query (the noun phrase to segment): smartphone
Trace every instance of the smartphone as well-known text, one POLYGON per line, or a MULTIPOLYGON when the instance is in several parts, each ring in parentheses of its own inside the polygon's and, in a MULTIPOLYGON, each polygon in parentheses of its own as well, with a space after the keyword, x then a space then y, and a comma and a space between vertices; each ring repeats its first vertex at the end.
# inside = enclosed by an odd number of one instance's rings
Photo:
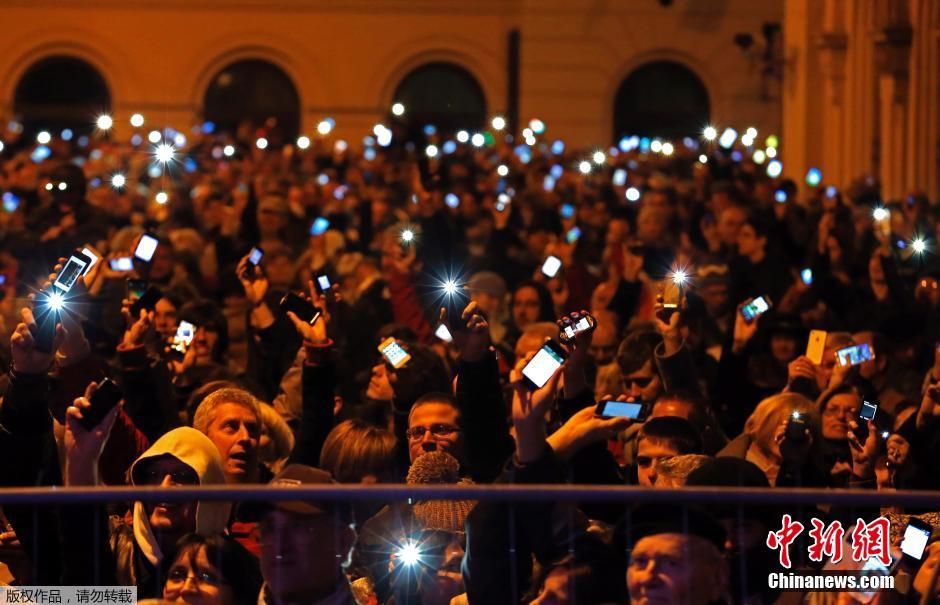
POLYGON ((854 366, 874 359, 874 353, 871 347, 868 343, 862 343, 857 345, 852 346, 841 349, 836 352, 838 362, 842 366, 854 366))
POLYGON ((816 365, 822 365, 828 332, 820 330, 811 330, 806 352, 806 357, 816 365))
POLYGON ((874 420, 878 409, 878 404, 863 399, 856 421, 857 427, 855 434, 860 443, 864 444, 868 437, 869 431, 868 422, 874 420))
POLYGON ((434 333, 436 337, 445 342, 449 343, 453 342, 453 337, 450 331, 444 323, 440 323, 437 327, 434 333))
POLYGON ((742 307, 741 313, 746 322, 750 323, 759 316, 767 312, 770 308, 769 300, 762 296, 760 296, 751 300, 742 307))
POLYGON ((579 239, 581 235, 581 229, 576 225, 566 233, 566 240, 568 244, 575 244, 579 239))
POLYGON ((647 406, 641 401, 630 402, 611 400, 609 401, 602 401, 598 403, 595 409, 595 416, 606 418, 625 417, 638 422, 645 422, 648 414, 647 406))
POLYGON ((559 333, 560 340, 564 343, 570 342, 579 334, 594 330, 596 326, 596 320, 589 314, 582 315, 578 314, 577 318, 563 317, 560 321, 563 323, 559 333))
POLYGON ((543 387, 555 372, 563 363, 567 356, 566 352, 559 344, 549 339, 539 350, 524 368, 522 372, 526 386, 531 389, 537 389, 543 387))
POLYGON ((81 254, 86 257, 88 262, 84 271, 83 275, 87 274, 97 263, 100 259, 100 257, 87 247, 85 247, 81 250, 81 254))
POLYGON ((614 171, 612 178, 612 183, 614 186, 621 187, 626 184, 627 175, 627 171, 621 168, 614 171))
POLYGON ((320 316, 321 310, 302 297, 295 293, 289 292, 280 300, 280 306, 284 313, 293 312, 299 319, 312 325, 320 316))
MULTIPOLYGON (((49 298, 52 293, 42 290, 36 298, 33 305, 34 325, 30 326, 30 332, 33 337, 36 350, 45 353, 52 353, 56 329, 59 318, 59 308, 50 304, 49 298)), ((56 296, 62 296, 56 292, 56 296)))
POLYGON ((79 278, 84 274, 89 260, 72 255, 57 276, 54 285, 64 294, 70 291, 79 278))
POLYGON ((542 273, 549 278, 553 278, 556 276, 562 265, 562 261, 556 256, 550 255, 544 262, 541 268, 542 273))
POLYGON ((128 300, 135 301, 139 300, 146 292, 148 285, 146 281, 137 279, 132 279, 128 278, 125 283, 125 295, 128 300))
POLYGON ((802 281, 806 286, 812 285, 813 281, 813 271, 809 268, 805 268, 801 270, 800 275, 802 281))
POLYGON ((805 431, 808 427, 808 424, 804 415, 794 411, 791 415, 790 419, 787 425, 785 434, 786 438, 795 441, 804 441, 806 438, 805 431))
POLYGON ((196 328, 194 325, 186 321, 180 321, 178 328, 171 342, 170 349, 171 355, 182 359, 188 350, 195 336, 196 328))
POLYGON ((258 266, 264 254, 263 250, 258 247, 253 247, 250 252, 248 256, 248 262, 254 266, 258 266))
POLYGON ((128 272, 133 270, 133 259, 130 257, 120 257, 109 260, 109 266, 112 271, 123 272, 128 272))
POLYGON ((96 390, 89 400, 90 407, 82 411, 82 419, 78 422, 88 431, 93 430, 115 406, 119 403, 123 395, 119 387, 109 378, 105 378, 99 382, 96 390))
POLYGON ((328 291, 332 288, 332 284, 327 274, 322 274, 317 276, 315 282, 318 292, 322 294, 328 291))
POLYGON ((146 263, 150 263, 152 259, 158 244, 157 238, 149 234, 144 234, 141 239, 134 253, 134 257, 146 263))
POLYGON ((389 337, 382 342, 378 347, 378 349, 386 360, 393 368, 398 369, 405 365, 411 358, 409 354, 394 337, 389 337))
POLYGON ((154 310, 155 306, 163 296, 162 290, 154 286, 149 286, 137 298, 130 308, 130 312, 133 318, 139 318, 141 309, 149 311, 154 310))
POLYGON ((915 517, 911 517, 908 522, 900 547, 901 552, 905 558, 912 562, 921 562, 932 532, 932 526, 929 524, 915 517))
POLYGON ((328 229, 330 225, 330 221, 323 217, 318 217, 312 224, 309 231, 310 235, 315 236, 321 235, 328 229))
POLYGON ((575 209, 573 205, 567 203, 561 205, 560 213, 562 217, 568 219, 573 217, 575 213, 575 209))

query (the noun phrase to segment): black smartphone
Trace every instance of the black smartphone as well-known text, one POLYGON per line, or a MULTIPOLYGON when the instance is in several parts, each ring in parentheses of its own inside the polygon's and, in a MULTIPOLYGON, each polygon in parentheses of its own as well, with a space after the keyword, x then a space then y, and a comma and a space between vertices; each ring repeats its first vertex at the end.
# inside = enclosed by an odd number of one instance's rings
POLYGON ((315 322, 321 314, 321 310, 302 297, 295 293, 289 291, 281 300, 279 304, 284 313, 292 312, 301 320, 311 324, 315 322))
POLYGON ((82 412, 82 418, 79 422, 85 429, 89 431, 95 428, 113 408, 117 405, 124 395, 115 382, 109 378, 105 378, 98 383, 98 388, 89 400, 90 407, 82 412))
POLYGON ((42 291, 36 296, 32 308, 35 324, 29 327, 37 350, 44 353, 51 353, 54 342, 56 326, 59 321, 59 308, 62 303, 61 293, 56 292, 42 291))
POLYGON ((595 408, 595 415, 599 417, 606 418, 625 417, 638 422, 645 422, 648 415, 648 408, 643 401, 635 401, 631 402, 611 400, 600 401, 595 408))
POLYGON ((805 431, 808 427, 808 423, 804 415, 794 411, 791 415, 790 419, 787 425, 785 434, 786 438, 795 441, 804 441, 806 438, 805 431))
POLYGON ((543 387, 557 370, 564 362, 567 357, 566 351, 556 342, 548 340, 539 350, 524 368, 522 372, 526 386, 531 389, 537 389, 543 387))
POLYGON ((579 312, 575 317, 567 316, 561 319, 562 326, 559 333, 559 338, 564 344, 573 341, 577 335, 594 330, 596 326, 596 320, 589 314, 581 315, 579 312))
POLYGON ((148 285, 145 280, 127 278, 125 284, 125 297, 129 300, 135 302, 141 298, 146 292, 148 285))
POLYGON ((154 286, 149 286, 130 307, 130 311, 133 318, 139 318, 140 312, 142 310, 150 311, 154 309, 157 303, 163 296, 162 291, 158 288, 154 286))
POLYGON ((932 533, 932 527, 930 524, 912 516, 909 520, 900 546, 900 549, 903 554, 903 558, 914 564, 919 564, 922 560, 927 546, 932 533))
POLYGON ((855 420, 857 427, 854 432, 860 443, 864 444, 868 437, 869 430, 868 427, 868 422, 874 420, 878 409, 878 403, 863 400, 858 414, 855 420))

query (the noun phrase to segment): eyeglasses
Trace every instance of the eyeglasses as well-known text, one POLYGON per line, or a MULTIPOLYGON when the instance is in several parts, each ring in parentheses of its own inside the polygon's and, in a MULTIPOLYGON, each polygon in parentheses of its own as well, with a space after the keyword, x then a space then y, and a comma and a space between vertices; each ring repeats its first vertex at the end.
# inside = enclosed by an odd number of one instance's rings
POLYGON ((652 381, 654 377, 652 376, 648 376, 646 377, 624 377, 622 380, 624 387, 628 388, 634 385, 640 389, 646 388, 652 381))
POLYGON ((186 485, 199 485, 199 478, 192 471, 186 470, 180 470, 172 472, 167 472, 161 469, 145 469, 135 473, 138 485, 157 485, 161 484, 166 476, 170 476, 170 484, 179 486, 186 485))
POLYGON ((419 426, 411 427, 405 432, 409 440, 419 440, 424 438, 425 434, 429 431, 433 437, 437 437, 442 438, 447 437, 461 430, 453 425, 437 423, 439 424, 432 424, 430 428, 419 426))
POLYGON ((194 574, 190 574, 188 569, 180 566, 172 568, 167 575, 166 582, 167 585, 182 585, 190 578, 194 579, 196 584, 200 586, 213 586, 217 587, 227 583, 216 574, 210 571, 198 571, 194 574))

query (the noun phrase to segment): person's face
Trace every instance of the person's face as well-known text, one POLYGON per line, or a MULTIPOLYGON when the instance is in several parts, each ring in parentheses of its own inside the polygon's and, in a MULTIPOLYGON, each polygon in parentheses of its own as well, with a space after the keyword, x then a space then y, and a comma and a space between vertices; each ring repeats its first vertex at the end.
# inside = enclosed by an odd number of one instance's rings
POLYGON ((459 429, 458 411, 449 404, 431 402, 423 404, 412 411, 409 418, 408 437, 409 455, 412 462, 424 453, 439 450, 450 454, 458 460, 462 461, 463 451, 463 442, 462 433, 459 429))
POLYGON ((476 302, 483 312, 490 318, 494 317, 498 312, 502 302, 501 299, 487 292, 479 291, 474 291, 471 295, 471 300, 476 302))
POLYGON ((919 280, 915 293, 915 297, 920 301, 925 302, 932 306, 937 306, 940 302, 940 285, 936 279, 931 277, 925 277, 919 280))
POLYGON ((536 599, 532 601, 530 605, 568 605, 571 601, 571 597, 569 589, 569 568, 566 566, 556 566, 546 577, 543 586, 536 599))
POLYGON ((523 287, 516 291, 513 297, 513 306, 512 310, 514 322, 517 328, 523 329, 530 324, 538 321, 540 312, 540 300, 537 292, 534 288, 528 287, 523 287))
POLYGON ((770 346, 772 355, 775 361, 781 364, 786 364, 795 359, 799 352, 797 339, 787 334, 774 334, 771 338, 770 346))
POLYGON ((278 509, 266 514, 260 525, 261 537, 261 572, 275 603, 315 602, 335 592, 342 575, 340 563, 348 547, 346 532, 351 531, 338 529, 333 516, 329 514, 301 515, 278 509))
POLYGON ((620 219, 615 219, 610 222, 606 235, 606 243, 609 245, 622 243, 628 240, 630 233, 629 223, 627 221, 620 219))
POLYGON ((846 440, 849 427, 848 421, 857 417, 861 404, 860 398, 856 395, 851 393, 843 393, 832 397, 827 403, 825 408, 822 412, 822 433, 824 438, 835 440, 846 440))
POLYGON ((177 327, 178 317, 177 313, 178 309, 166 298, 161 298, 156 304, 154 308, 154 322, 156 330, 165 338, 170 338, 175 334, 177 327))
POLYGON ((266 260, 264 267, 267 277, 271 285, 279 289, 286 289, 291 283, 293 279, 293 267, 290 258, 285 255, 278 255, 266 260))
POLYGON ((204 547, 200 547, 197 554, 193 556, 192 551, 188 550, 179 556, 168 571, 163 593, 163 600, 187 603, 191 605, 231 605, 234 596, 232 589, 225 581, 219 570, 213 565, 209 561, 204 547))
POLYGON ((665 442, 657 439, 644 438, 639 441, 636 459, 637 469, 637 473, 640 485, 648 487, 656 486, 657 478, 657 467, 660 460, 678 455, 680 453, 665 442))
POLYGON ((394 398, 394 393, 393 384, 397 379, 394 373, 384 362, 380 362, 372 368, 372 375, 367 389, 366 396, 370 399, 381 401, 392 401, 394 398))
POLYGON ((430 565, 427 577, 422 577, 420 588, 422 605, 449 605, 452 599, 465 591, 461 573, 461 566, 465 551, 461 541, 455 537, 439 553, 427 559, 425 563, 430 565))
POLYGON ((842 248, 837 238, 830 236, 827 240, 826 245, 829 256, 830 262, 835 263, 841 262, 842 256, 842 248))
POLYGON ((173 271, 173 258, 171 250, 167 244, 162 244, 157 246, 150 264, 149 273, 149 277, 156 280, 163 279, 169 276, 173 271))
POLYGON ((195 354, 197 359, 197 364, 202 365, 212 362, 212 353, 218 341, 218 332, 199 325, 195 333, 192 345, 195 350, 195 354))
POLYGON ((552 299, 554 308, 557 316, 561 314, 569 298, 569 291, 566 283, 563 278, 559 275, 549 281, 548 286, 552 299))
POLYGON ((817 386, 821 392, 826 389, 829 383, 837 361, 836 354, 836 349, 827 347, 824 351, 821 365, 814 366, 816 371, 817 386))
POLYGON ((616 354, 618 345, 616 326, 609 322, 599 322, 594 332, 591 344, 587 352, 594 362, 598 366, 610 363, 616 354))
POLYGON ((713 318, 721 316, 727 309, 729 298, 729 292, 727 284, 711 284, 699 290, 699 294, 703 300, 708 314, 713 318))
POLYGON ((645 402, 654 402, 660 393, 662 384, 660 378, 653 368, 652 361, 647 361, 641 368, 623 377, 622 382, 623 392, 628 394, 632 400, 641 400, 645 402))
POLYGON ((870 281, 874 284, 883 284, 885 281, 884 271, 881 262, 881 258, 879 254, 875 254, 870 258, 869 265, 869 275, 870 281))
POLYGON ((259 229, 263 237, 274 237, 279 233, 280 229, 284 226, 285 220, 282 214, 276 211, 264 210, 257 211, 257 217, 259 229))
POLYGON ((645 244, 655 244, 662 236, 665 229, 665 225, 662 214, 658 212, 641 212, 638 217, 637 222, 637 236, 639 240, 645 244))
POLYGON ((626 578, 632 605, 704 605, 714 599, 716 579, 708 562, 697 560, 691 556, 689 540, 695 539, 679 534, 658 534, 640 539, 632 550, 626 578))
POLYGON ((223 463, 223 469, 228 483, 241 483, 252 482, 257 479, 259 445, 261 430, 260 422, 251 410, 240 404, 234 403, 223 403, 216 408, 214 416, 207 429, 207 435, 219 450, 223 463))
POLYGON ((224 214, 225 204, 222 200, 214 199, 206 205, 202 215, 204 227, 209 230, 221 225, 224 219, 224 214))
POLYGON ((764 245, 766 240, 758 237, 753 227, 749 224, 745 224, 741 226, 738 235, 738 252, 743 256, 748 257, 761 251, 764 245))
POLYGON ((747 218, 743 210, 733 206, 726 208, 721 214, 717 226, 718 235, 724 245, 731 246, 735 246, 738 242, 739 231, 747 218))
MULTIPOLYGON (((146 503, 144 507, 151 527, 155 533, 172 534, 182 534, 196 531, 196 502, 158 502, 156 503, 146 503)), ((168 487, 174 485, 199 485, 199 477, 193 469, 175 457, 166 456, 144 462, 144 468, 136 469, 135 476, 140 476, 140 484, 135 481, 135 485, 142 485, 168 487)))

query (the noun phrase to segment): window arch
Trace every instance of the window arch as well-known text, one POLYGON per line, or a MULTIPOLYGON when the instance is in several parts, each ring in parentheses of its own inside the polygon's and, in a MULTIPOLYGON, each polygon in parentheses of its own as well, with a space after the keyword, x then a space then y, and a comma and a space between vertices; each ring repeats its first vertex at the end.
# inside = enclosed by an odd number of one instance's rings
POLYGON ((476 78, 465 68, 450 62, 432 62, 416 68, 406 75, 397 86, 393 102, 403 103, 407 111, 401 119, 407 130, 409 138, 421 137, 423 126, 433 125, 441 132, 451 132, 462 129, 471 130, 481 130, 484 126, 487 116, 486 100, 482 88, 476 78))
POLYGON ((105 79, 95 67, 81 59, 68 56, 52 56, 40 60, 30 66, 20 79, 14 92, 13 112, 29 132, 43 129, 58 130, 68 128, 80 133, 89 133, 94 127, 96 117, 102 113, 111 111, 111 96, 105 79))
POLYGON ((674 61, 661 60, 643 64, 631 72, 620 85, 614 101, 614 113, 613 136, 615 141, 626 135, 651 136, 676 139, 686 136, 697 136, 709 121, 710 113, 710 101, 708 91, 699 76, 682 64, 674 61))
POLYGON ((267 125, 273 136, 279 136, 286 140, 292 139, 299 133, 301 111, 299 94, 292 80, 280 67, 266 60, 248 59, 234 62, 221 69, 211 80, 203 98, 203 116, 205 120, 215 122, 217 128, 234 132, 246 120, 256 127, 267 125))

